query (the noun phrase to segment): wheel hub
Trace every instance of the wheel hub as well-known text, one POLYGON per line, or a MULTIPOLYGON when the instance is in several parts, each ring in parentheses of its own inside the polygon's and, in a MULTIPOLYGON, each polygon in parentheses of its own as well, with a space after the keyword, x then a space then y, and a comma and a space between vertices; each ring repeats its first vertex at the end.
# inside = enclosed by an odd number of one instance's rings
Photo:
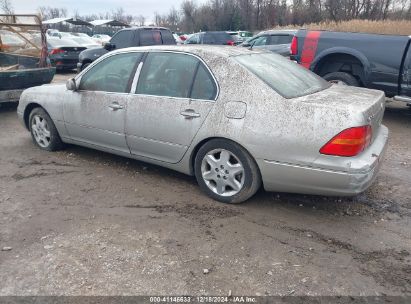
POLYGON ((44 148, 45 148, 50 144, 51 138, 51 134, 48 128, 48 126, 46 120, 42 117, 38 115, 35 115, 32 120, 32 124, 31 127, 32 133, 38 145, 39 145, 44 148))
POLYGON ((238 157, 228 150, 222 149, 215 149, 206 154, 202 161, 201 170, 203 179, 208 188, 218 195, 225 196, 232 196, 240 192, 244 184, 244 168, 238 157))

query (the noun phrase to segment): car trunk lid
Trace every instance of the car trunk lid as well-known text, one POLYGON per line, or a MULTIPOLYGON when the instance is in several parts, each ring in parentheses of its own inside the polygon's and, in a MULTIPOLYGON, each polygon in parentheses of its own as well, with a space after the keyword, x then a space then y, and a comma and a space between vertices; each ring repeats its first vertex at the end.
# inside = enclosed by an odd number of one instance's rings
POLYGON ((385 108, 385 94, 381 91, 367 89, 341 85, 336 85, 329 86, 329 88, 319 92, 294 99, 296 101, 308 103, 323 107, 329 107, 333 109, 343 110, 345 112, 351 114, 359 114, 362 118, 362 125, 371 125, 373 132, 373 140, 382 122, 385 108))

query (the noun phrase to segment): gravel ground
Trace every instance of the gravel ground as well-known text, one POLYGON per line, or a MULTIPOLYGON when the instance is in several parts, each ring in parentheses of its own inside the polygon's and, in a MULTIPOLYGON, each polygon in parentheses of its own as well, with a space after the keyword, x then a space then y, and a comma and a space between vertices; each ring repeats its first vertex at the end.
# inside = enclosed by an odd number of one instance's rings
MULTIPOLYGON (((193 178, 165 169, 140 162, 76 146, 69 146, 62 152, 46 153, 33 145, 29 133, 18 123, 14 105, 3 106, 0 111, 0 295, 151 295, 155 294, 178 295, 229 295, 325 295, 411 295, 411 112, 403 104, 394 102, 388 105, 384 120, 391 133, 389 147, 378 179, 369 190, 355 198, 340 198, 260 192, 245 204, 232 206, 215 202, 202 194, 193 178)), ((71 74, 59 74, 56 81, 65 81, 71 74)))

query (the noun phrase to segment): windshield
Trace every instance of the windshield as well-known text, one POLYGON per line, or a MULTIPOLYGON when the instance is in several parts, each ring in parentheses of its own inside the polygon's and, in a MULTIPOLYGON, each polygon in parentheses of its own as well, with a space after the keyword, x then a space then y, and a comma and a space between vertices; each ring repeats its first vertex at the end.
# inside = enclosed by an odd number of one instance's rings
POLYGON ((243 66, 262 80, 274 90, 285 98, 293 98, 308 95, 328 88, 330 85, 327 81, 301 66, 279 55, 271 53, 253 53, 249 54, 241 55, 231 57, 237 62, 243 66))

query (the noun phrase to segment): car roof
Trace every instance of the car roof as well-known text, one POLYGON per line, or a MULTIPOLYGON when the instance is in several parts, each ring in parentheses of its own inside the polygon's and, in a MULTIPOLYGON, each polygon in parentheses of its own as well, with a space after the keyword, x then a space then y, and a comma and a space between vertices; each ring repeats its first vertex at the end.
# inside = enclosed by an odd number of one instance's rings
POLYGON ((132 51, 160 51, 183 52, 190 53, 196 55, 203 55, 205 54, 218 56, 226 58, 239 55, 245 55, 253 53, 271 53, 265 50, 250 50, 246 48, 230 46, 224 46, 202 45, 156 45, 152 46, 133 47, 116 50, 109 53, 122 53, 132 51))
POLYGON ((287 29, 283 30, 271 30, 263 31, 257 34, 259 35, 268 34, 272 35, 273 34, 290 34, 295 35, 298 30, 294 29, 287 29))
POLYGON ((170 29, 165 27, 149 26, 140 26, 136 27, 131 27, 122 29, 119 31, 136 30, 143 30, 141 29, 148 30, 168 30, 170 29))

